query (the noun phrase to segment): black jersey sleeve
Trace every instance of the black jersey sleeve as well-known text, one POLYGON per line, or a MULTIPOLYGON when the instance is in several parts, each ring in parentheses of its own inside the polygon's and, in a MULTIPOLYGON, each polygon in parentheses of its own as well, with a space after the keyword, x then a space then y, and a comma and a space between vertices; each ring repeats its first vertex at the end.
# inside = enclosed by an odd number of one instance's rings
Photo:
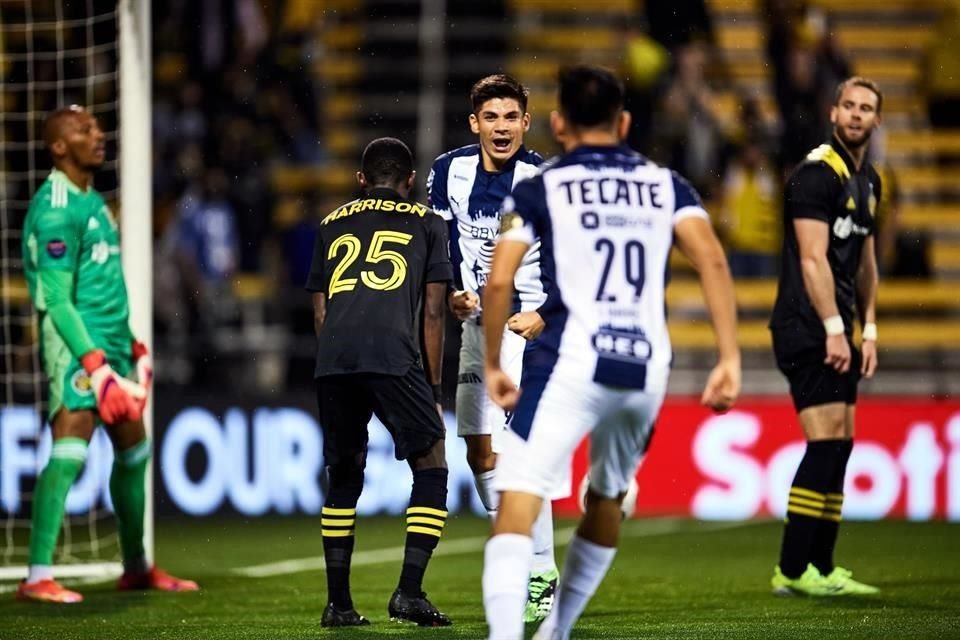
POLYGON ((449 253, 449 243, 446 228, 446 223, 440 215, 428 211, 426 220, 428 227, 428 248, 427 267, 425 273, 425 282, 450 282, 453 278, 453 270, 449 253))
POLYGON ((886 201, 883 200, 882 179, 875 167, 871 166, 870 169, 869 178, 872 189, 872 200, 869 204, 874 223, 870 228, 870 234, 875 236, 879 230, 878 223, 891 211, 880 211, 881 208, 890 203, 893 199, 886 201))
POLYGON ((831 213, 834 209, 840 186, 839 179, 833 171, 823 163, 816 162, 802 165, 788 179, 784 195, 785 207, 790 219, 807 218, 820 220, 829 224, 831 220, 831 213))
POLYGON ((325 273, 325 248, 321 231, 318 229, 316 236, 311 267, 305 287, 308 291, 326 293, 328 284, 325 273))

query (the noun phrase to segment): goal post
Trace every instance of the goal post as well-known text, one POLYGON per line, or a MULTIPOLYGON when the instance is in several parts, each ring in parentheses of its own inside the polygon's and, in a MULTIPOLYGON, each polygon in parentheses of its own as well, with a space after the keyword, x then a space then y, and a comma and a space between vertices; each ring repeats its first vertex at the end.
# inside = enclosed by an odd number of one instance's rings
MULTIPOLYGON (((152 350, 153 343, 152 320, 152 213, 151 89, 152 76, 150 26, 150 0, 119 0, 118 6, 120 137, 120 189, 123 269, 127 285, 132 328, 136 336, 152 350)), ((145 546, 148 563, 153 561, 153 476, 152 465, 146 477, 145 546)), ((153 437, 153 397, 143 417, 148 437, 153 437)))

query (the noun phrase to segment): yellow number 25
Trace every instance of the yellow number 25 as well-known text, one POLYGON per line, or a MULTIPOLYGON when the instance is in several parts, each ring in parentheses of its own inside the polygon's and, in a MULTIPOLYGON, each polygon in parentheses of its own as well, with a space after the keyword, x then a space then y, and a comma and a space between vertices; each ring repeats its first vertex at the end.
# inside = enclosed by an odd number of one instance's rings
MULTIPOLYGON (((360 278, 365 286, 371 289, 382 291, 388 291, 400 288, 406 277, 408 265, 405 257, 397 251, 383 248, 388 243, 408 245, 413 235, 395 231, 381 230, 374 233, 365 258, 366 263, 375 264, 386 260, 394 267, 388 278, 381 278, 372 270, 364 270, 360 272, 360 278)), ((328 291, 330 298, 337 293, 354 290, 357 284, 357 278, 344 278, 344 273, 359 256, 362 248, 362 243, 354 234, 344 234, 333 241, 328 249, 327 260, 334 260, 342 247, 346 251, 333 271, 328 291)))

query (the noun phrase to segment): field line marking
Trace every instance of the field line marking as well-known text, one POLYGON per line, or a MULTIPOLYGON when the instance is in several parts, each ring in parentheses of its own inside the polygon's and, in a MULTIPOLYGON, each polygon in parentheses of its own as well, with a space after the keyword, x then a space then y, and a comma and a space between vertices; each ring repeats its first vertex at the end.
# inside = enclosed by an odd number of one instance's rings
MULTIPOLYGON (((321 571, 326 570, 323 555, 310 557, 280 561, 232 569, 229 573, 252 578, 263 578, 312 571, 321 571)), ((651 537, 683 532, 684 528, 680 524, 691 521, 680 519, 643 519, 626 522, 622 529, 621 536, 633 538, 651 537)), ((482 550, 489 536, 473 536, 459 539, 444 539, 432 556, 444 556, 474 553, 482 550)), ((365 566, 399 561, 403 559, 404 546, 395 546, 381 549, 354 552, 350 566, 365 566)), ((710 532, 747 526, 765 521, 753 521, 705 523, 704 527, 690 533, 710 532)), ((567 545, 575 532, 575 527, 566 527, 555 531, 555 547, 567 545)))

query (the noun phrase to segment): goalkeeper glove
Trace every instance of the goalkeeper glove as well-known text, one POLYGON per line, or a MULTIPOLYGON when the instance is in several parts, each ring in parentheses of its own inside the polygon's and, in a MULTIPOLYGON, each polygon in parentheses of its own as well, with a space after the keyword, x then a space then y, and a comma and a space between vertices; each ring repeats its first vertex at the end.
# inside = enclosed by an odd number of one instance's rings
POLYGON ((141 419, 144 404, 146 400, 146 391, 140 385, 117 374, 107 362, 103 351, 98 349, 89 352, 81 358, 82 365, 89 376, 95 396, 97 409, 104 424, 113 425, 128 421, 137 421, 141 419))
POLYGON ((149 392, 152 384, 153 370, 152 360, 148 350, 145 344, 133 338, 132 343, 132 358, 135 364, 138 381, 145 391, 149 392))

